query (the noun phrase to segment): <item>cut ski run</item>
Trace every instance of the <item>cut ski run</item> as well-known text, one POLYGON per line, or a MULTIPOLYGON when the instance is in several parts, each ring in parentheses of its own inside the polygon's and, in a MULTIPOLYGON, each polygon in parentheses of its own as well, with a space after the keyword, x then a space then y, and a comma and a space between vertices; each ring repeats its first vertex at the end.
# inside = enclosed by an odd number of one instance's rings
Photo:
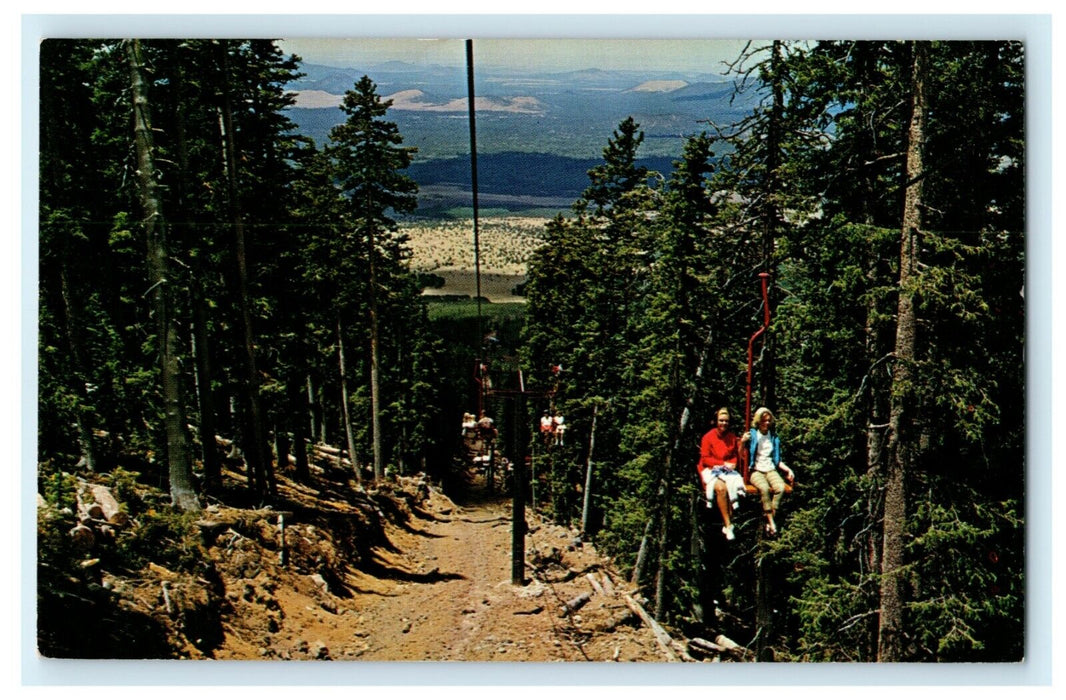
MULTIPOLYGON (((293 566, 275 568, 271 553, 263 553, 256 576, 226 583, 229 612, 223 619, 224 638, 211 656, 217 659, 322 659, 468 661, 668 661, 671 655, 624 599, 634 591, 589 544, 582 544, 573 530, 542 521, 527 512, 526 585, 512 584, 511 502, 506 497, 486 496, 480 483, 458 504, 436 489, 412 479, 403 479, 387 500, 395 505, 379 510, 387 525, 372 547, 363 549, 357 560, 333 567, 342 573, 339 581, 301 572, 297 560, 321 558, 310 551, 324 546, 317 538, 336 539, 314 527, 301 526, 297 515, 285 538, 293 552, 293 566), (564 604, 579 599, 579 609, 563 615, 564 604)), ((385 504, 380 493, 373 502, 385 504)))

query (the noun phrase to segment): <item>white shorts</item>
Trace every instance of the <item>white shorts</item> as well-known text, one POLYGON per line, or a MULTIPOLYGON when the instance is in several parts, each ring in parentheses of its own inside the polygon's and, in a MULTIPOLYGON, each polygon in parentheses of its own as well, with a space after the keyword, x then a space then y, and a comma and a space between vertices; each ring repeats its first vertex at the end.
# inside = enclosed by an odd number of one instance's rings
POLYGON ((706 490, 706 496, 709 501, 714 501, 714 480, 721 480, 726 486, 728 498, 735 509, 738 504, 738 498, 746 494, 743 478, 739 472, 719 466, 709 471, 705 469, 702 473, 706 490))

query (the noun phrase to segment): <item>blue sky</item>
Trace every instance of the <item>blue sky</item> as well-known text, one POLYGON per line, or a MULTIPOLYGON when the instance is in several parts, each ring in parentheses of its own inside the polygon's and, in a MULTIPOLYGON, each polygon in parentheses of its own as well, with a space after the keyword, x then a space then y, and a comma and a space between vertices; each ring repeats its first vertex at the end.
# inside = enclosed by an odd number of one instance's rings
MULTIPOLYGON (((479 66, 517 70, 633 69, 720 73, 724 71, 723 60, 735 60, 746 42, 737 40, 623 39, 474 39, 475 64, 479 66)), ((282 41, 281 48, 288 53, 295 53, 309 63, 345 67, 365 67, 392 60, 414 63, 465 66, 465 42, 461 39, 326 39, 300 38, 282 41)))

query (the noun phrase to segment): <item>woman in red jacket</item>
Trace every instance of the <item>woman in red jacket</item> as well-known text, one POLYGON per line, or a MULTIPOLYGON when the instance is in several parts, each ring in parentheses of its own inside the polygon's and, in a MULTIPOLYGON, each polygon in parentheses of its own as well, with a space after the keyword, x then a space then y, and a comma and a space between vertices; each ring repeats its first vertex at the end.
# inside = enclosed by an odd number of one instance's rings
POLYGON ((734 540, 735 536, 731 519, 732 512, 737 506, 737 499, 745 493, 743 478, 736 468, 738 460, 738 441, 736 435, 729 428, 730 414, 727 408, 720 408, 717 413, 715 426, 704 435, 701 441, 700 459, 697 468, 705 492, 708 508, 716 503, 722 516, 723 524, 722 531, 727 540, 734 540))

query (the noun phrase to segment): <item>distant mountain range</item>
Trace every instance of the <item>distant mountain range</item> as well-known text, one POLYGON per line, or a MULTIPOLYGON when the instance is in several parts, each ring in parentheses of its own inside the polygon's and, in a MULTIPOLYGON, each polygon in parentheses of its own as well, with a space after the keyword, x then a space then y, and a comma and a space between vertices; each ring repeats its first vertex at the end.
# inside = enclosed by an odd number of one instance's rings
MULTIPOLYGON (((653 169, 669 171, 669 161, 680 156, 685 138, 703 131, 713 131, 709 123, 728 125, 749 114, 759 96, 752 94, 734 96, 733 82, 719 75, 654 71, 613 71, 594 69, 556 73, 508 73, 478 68, 475 86, 479 164, 484 160, 487 176, 479 179, 479 190, 503 201, 525 201, 529 196, 550 197, 552 201, 573 202, 587 183, 586 170, 597 163, 615 127, 631 115, 647 135, 639 153, 653 169)), ((411 173, 422 187, 453 193, 469 186, 469 172, 463 180, 456 177, 461 162, 469 168, 469 130, 465 68, 412 64, 394 61, 364 68, 341 68, 302 63, 303 77, 287 85, 296 95, 296 105, 288 113, 301 132, 321 143, 327 142, 330 129, 344 120, 339 107, 343 95, 365 74, 376 83, 378 94, 393 101, 387 118, 397 123, 406 144, 419 149, 411 173)), ((446 210, 451 202, 447 196, 436 203, 446 210)))

